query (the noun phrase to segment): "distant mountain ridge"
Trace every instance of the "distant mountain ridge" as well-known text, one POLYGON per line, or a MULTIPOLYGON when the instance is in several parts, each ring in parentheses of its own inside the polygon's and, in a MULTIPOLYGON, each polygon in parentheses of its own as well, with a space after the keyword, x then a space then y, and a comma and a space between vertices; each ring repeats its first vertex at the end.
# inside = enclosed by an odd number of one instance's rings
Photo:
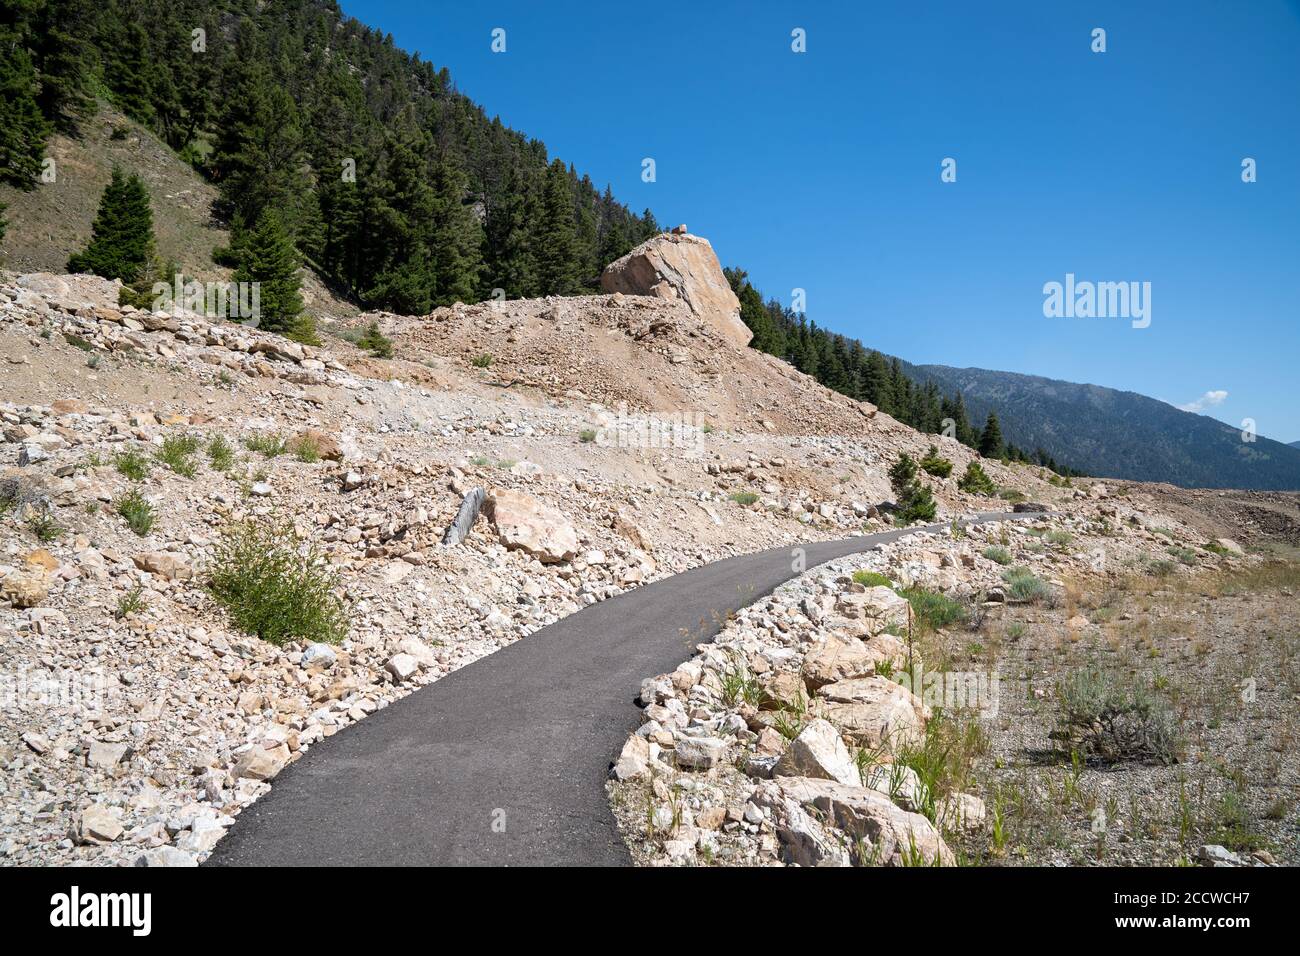
POLYGON ((996 410, 1005 439, 1027 450, 1043 447, 1063 464, 1096 476, 1160 482, 1186 487, 1300 490, 1300 442, 1286 444, 1259 436, 1252 442, 1243 441, 1239 430, 1207 416, 1182 411, 1166 403, 1133 392, 1002 371, 904 363, 904 370, 919 382, 933 381, 944 393, 959 390, 965 398, 973 421, 981 421, 990 409, 996 410))

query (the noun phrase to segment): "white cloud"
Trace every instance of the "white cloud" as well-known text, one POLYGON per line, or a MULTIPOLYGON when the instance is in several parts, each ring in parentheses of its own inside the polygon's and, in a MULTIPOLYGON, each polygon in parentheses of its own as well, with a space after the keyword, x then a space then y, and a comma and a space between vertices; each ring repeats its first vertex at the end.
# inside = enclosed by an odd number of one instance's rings
POLYGON ((1192 402, 1176 406, 1181 410, 1194 413, 1200 413, 1206 409, 1220 405, 1225 401, 1229 394, 1227 390, 1210 390, 1192 402))

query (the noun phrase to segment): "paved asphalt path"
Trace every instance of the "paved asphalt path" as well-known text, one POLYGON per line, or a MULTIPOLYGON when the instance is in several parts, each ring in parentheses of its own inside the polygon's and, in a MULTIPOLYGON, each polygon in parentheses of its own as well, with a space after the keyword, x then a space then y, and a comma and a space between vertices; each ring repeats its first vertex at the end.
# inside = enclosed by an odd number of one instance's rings
MULTIPOLYGON (((608 804, 604 784, 613 760, 640 719, 635 701, 643 678, 671 671, 694 654, 694 644, 712 639, 730 612, 749 604, 795 575, 790 546, 715 562, 630 591, 577 612, 444 677, 316 745, 277 777, 271 791, 242 813, 206 865, 307 866, 410 865, 614 865, 631 863, 608 804)), ((919 529, 905 529, 804 546, 807 567, 871 548, 919 529)), ((978 516, 977 522, 1028 516, 1001 513, 978 516)))

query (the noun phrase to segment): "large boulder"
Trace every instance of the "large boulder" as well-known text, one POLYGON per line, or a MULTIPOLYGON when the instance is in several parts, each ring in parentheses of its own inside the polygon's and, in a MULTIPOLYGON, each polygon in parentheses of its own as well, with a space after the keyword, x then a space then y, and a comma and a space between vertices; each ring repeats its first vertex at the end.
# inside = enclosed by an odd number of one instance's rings
POLYGON ((846 737, 862 746, 875 747, 886 745, 893 747, 919 741, 923 735, 928 714, 922 701, 900 684, 880 675, 838 681, 818 688, 812 711, 837 726, 846 737))
POLYGON ((33 273, 19 276, 16 281, 19 287, 42 297, 57 308, 70 312, 85 308, 115 311, 118 307, 118 296, 121 284, 120 280, 108 280, 97 276, 84 274, 72 275, 58 275, 47 273, 33 273))
POLYGON ((747 346, 753 335, 740 318, 740 304, 724 275, 718 259, 707 239, 686 233, 672 232, 653 237, 606 267, 600 279, 603 291, 683 301, 695 315, 739 347, 747 346))
POLYGON ((808 690, 815 691, 822 686, 843 680, 874 675, 879 665, 887 665, 892 669, 897 668, 906 659, 906 646, 895 636, 883 633, 865 642, 843 632, 832 632, 806 655, 801 673, 808 690))
POLYGON ((828 780, 796 777, 778 779, 769 784, 761 785, 753 800, 775 803, 774 796, 817 811, 817 816, 848 836, 852 843, 860 846, 864 859, 882 865, 927 864, 954 865, 955 858, 940 834, 926 817, 900 808, 886 796, 872 789, 850 786, 828 780))
POLYGON ((819 778, 833 780, 843 784, 856 786, 861 783, 860 774, 854 759, 835 728, 825 720, 813 719, 795 738, 774 768, 774 775, 819 778))
POLYGON ((521 550, 544 562, 558 562, 572 559, 577 553, 578 542, 576 530, 560 512, 526 493, 494 487, 488 494, 485 510, 497 533, 499 539, 508 549, 521 550))
POLYGON ((874 636, 892 627, 905 633, 912 623, 912 611, 910 602, 887 586, 864 587, 860 585, 853 585, 838 597, 836 611, 849 619, 860 622, 865 636, 874 636))

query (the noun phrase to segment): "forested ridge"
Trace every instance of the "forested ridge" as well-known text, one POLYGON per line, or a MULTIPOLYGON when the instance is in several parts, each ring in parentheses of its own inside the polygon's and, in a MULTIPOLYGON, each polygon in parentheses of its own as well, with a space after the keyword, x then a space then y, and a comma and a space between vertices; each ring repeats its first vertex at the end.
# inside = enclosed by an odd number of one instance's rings
POLYGON ((22 189, 35 186, 48 133, 57 128, 73 133, 101 96, 150 129, 210 179, 221 192, 217 213, 231 226, 235 245, 270 211, 278 215, 308 263, 338 290, 366 307, 418 314, 452 301, 486 299, 498 288, 510 298, 594 290, 602 267, 660 229, 649 209, 637 215, 568 164, 549 156, 545 144, 508 128, 454 88, 449 72, 395 47, 391 36, 345 16, 331 0, 101 0, 6 0, 0 19, 0 90, 0 158, 3 180, 22 189))
MULTIPOLYGON (((215 213, 231 229, 231 245, 212 254, 242 277, 282 277, 295 267, 285 241, 338 293, 363 307, 417 315, 456 301, 560 295, 595 291, 602 268, 660 230, 649 208, 637 215, 573 167, 548 155, 545 143, 508 128, 455 88, 449 72, 397 48, 391 36, 345 16, 333 0, 8 0, 0 17, 0 90, 0 180, 21 189, 36 188, 47 137, 56 129, 73 135, 101 97, 155 133, 220 191, 215 213)), ((949 434, 987 454, 1057 466, 1041 449, 1033 457, 1003 442, 995 414, 977 428, 970 423, 960 391, 948 396, 907 376, 898 361, 820 327, 757 293, 742 270, 728 269, 756 348, 777 355, 834 390, 871 403, 920 431, 949 434)), ((314 333, 295 319, 296 289, 284 289, 284 320, 270 326, 308 338, 314 333)))
POLYGON ((972 425, 964 396, 958 388, 945 395, 933 379, 914 378, 903 361, 864 346, 860 341, 829 331, 774 298, 764 299, 743 270, 728 268, 725 273, 741 304, 741 317, 754 335, 751 346, 787 361, 822 384, 856 400, 869 402, 893 417, 922 432, 949 435, 989 457, 1038 464, 1064 475, 1083 474, 1057 460, 1040 446, 1027 451, 1003 439, 998 414, 989 406, 982 426, 972 425))

